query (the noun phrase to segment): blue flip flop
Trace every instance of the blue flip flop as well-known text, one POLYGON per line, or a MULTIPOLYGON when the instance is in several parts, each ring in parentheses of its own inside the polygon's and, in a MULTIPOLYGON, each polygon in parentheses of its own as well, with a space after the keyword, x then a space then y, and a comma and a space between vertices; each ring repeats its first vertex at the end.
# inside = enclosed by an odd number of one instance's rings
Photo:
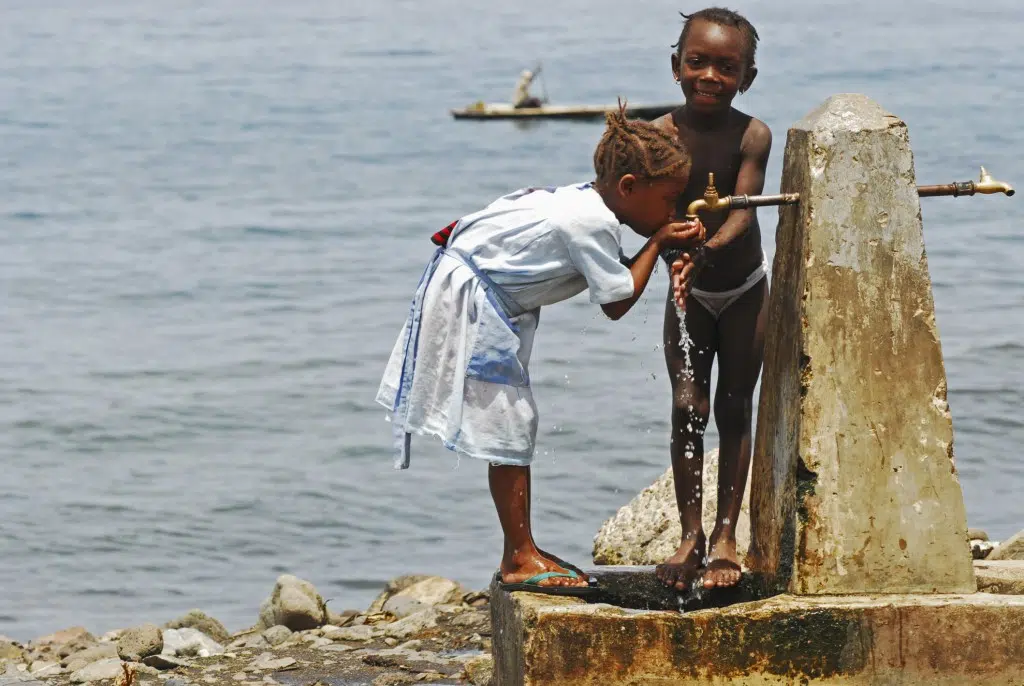
POLYGON ((501 571, 497 570, 495 577, 500 589, 509 592, 527 592, 559 596, 582 597, 590 597, 601 592, 593 578, 588 579, 588 586, 582 587, 554 586, 547 586, 539 585, 541 581, 551 578, 564 578, 577 579, 581 576, 571 569, 567 573, 550 571, 536 575, 522 582, 505 583, 501 579, 501 571))

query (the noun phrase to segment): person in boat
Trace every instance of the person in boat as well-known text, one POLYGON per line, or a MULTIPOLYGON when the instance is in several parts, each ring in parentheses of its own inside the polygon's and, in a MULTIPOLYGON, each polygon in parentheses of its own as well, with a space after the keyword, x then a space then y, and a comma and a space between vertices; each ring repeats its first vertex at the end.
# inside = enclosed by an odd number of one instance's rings
MULTIPOLYGON (((673 393, 670 452, 683 537, 676 552, 655 570, 664 583, 679 590, 687 589, 700 577, 705 588, 734 586, 742 578, 736 542, 736 529, 752 452, 752 418, 753 394, 763 362, 768 296, 768 270, 755 208, 706 214, 708 240, 696 252, 684 257, 696 269, 685 303, 684 325, 688 346, 681 347, 680 315, 671 290, 664 321, 664 351, 673 393), (710 379, 714 357, 718 358, 718 381, 713 408, 720 439, 717 519, 708 539, 703 532, 701 487, 705 429, 712 409, 710 379)), ((701 197, 711 171, 720 195, 761 194, 772 140, 768 126, 731 106, 736 95, 749 89, 757 73, 755 58, 758 34, 747 18, 729 10, 711 7, 687 16, 671 60, 674 79, 680 84, 686 103, 653 123, 687 146, 693 159, 690 182, 679 200, 680 216, 690 202, 701 197)))
POLYGON ((521 74, 515 88, 513 99, 513 105, 516 109, 525 108, 534 108, 541 107, 544 103, 540 98, 530 95, 529 88, 533 81, 539 73, 540 68, 533 70, 524 70, 521 74))
POLYGON ((699 221, 675 223, 676 199, 688 183, 690 160, 683 142, 646 121, 628 120, 622 107, 607 117, 607 127, 594 153, 595 181, 562 187, 521 189, 459 219, 431 237, 439 247, 420 280, 407 319, 393 349, 375 400, 385 407, 395 433, 396 468, 409 467, 411 434, 433 435, 458 454, 487 461, 489 486, 504 535, 504 552, 496 577, 505 589, 583 596, 597 591, 579 569, 536 547, 530 524, 530 482, 538 419, 528 368, 541 308, 565 300, 589 289, 589 297, 614 321, 626 314, 640 298, 664 249, 694 247, 704 233, 699 221), (627 228, 648 240, 630 261, 622 257, 621 234, 627 228))

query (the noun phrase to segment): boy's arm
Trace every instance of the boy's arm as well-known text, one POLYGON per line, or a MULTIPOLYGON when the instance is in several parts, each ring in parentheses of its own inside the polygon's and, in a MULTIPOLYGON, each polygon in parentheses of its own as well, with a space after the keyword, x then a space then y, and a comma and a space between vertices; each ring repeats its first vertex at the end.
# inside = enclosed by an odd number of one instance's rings
POLYGON ((648 283, 659 258, 661 251, 667 247, 684 248, 698 238, 702 230, 700 222, 671 223, 666 225, 650 238, 628 265, 633 281, 633 295, 622 300, 601 305, 604 312, 610 319, 617 320, 626 314, 640 298, 648 283))
MULTIPOLYGON (((741 145, 742 158, 734 192, 735 195, 757 195, 763 192, 766 168, 770 152, 772 140, 771 133, 767 126, 758 120, 752 119, 744 135, 741 145)), ((724 247, 746 232, 756 217, 756 207, 729 211, 728 217, 715 234, 705 244, 706 251, 711 252, 724 247)))

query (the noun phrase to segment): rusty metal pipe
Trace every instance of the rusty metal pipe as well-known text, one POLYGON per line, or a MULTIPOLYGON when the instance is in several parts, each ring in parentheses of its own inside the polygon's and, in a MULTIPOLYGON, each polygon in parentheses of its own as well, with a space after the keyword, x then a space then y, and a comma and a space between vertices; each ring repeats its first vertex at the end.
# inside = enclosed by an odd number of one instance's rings
MULTIPOLYGON (((695 200, 688 205, 686 216, 688 220, 696 219, 700 211, 716 212, 731 209, 740 209, 752 207, 798 204, 800 198, 799 193, 787 193, 771 195, 739 195, 720 197, 714 185, 714 174, 709 172, 709 181, 703 198, 695 200)), ((1016 191, 1007 183, 995 180, 982 166, 979 181, 954 182, 947 184, 917 186, 919 197, 951 196, 955 197, 979 194, 991 194, 1002 193, 1012 197, 1016 191)))

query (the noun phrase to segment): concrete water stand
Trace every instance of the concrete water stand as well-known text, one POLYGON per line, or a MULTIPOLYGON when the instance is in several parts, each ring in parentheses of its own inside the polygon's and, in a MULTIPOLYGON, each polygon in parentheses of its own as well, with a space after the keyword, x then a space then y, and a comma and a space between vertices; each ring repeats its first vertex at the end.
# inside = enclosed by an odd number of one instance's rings
POLYGON ((963 500, 953 456, 953 430, 907 125, 862 95, 835 95, 788 131, 781 191, 799 194, 801 203, 780 209, 750 489, 751 545, 744 561, 752 571, 738 589, 680 601, 657 582, 652 569, 600 568, 594 571, 607 593, 599 603, 491 589, 496 686, 597 686, 667 684, 999 685, 1024 685, 1024 596, 976 593, 977 587, 1019 593, 1024 586, 1010 566, 972 569, 963 500))

